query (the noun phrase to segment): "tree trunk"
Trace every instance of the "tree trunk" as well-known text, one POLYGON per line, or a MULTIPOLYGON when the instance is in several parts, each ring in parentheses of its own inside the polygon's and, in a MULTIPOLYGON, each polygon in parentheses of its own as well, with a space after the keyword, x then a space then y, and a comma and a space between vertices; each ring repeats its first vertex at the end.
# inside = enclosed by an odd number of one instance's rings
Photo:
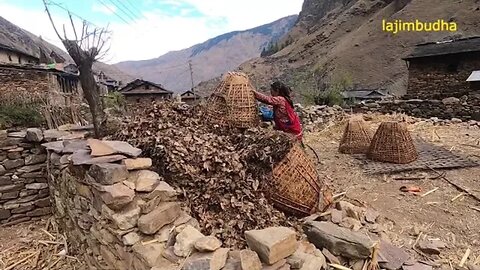
POLYGON ((99 138, 103 136, 103 129, 106 119, 105 114, 103 110, 102 102, 99 90, 94 78, 92 69, 92 65, 85 64, 79 67, 80 73, 79 77, 83 92, 88 103, 92 117, 94 127, 95 137, 99 138))

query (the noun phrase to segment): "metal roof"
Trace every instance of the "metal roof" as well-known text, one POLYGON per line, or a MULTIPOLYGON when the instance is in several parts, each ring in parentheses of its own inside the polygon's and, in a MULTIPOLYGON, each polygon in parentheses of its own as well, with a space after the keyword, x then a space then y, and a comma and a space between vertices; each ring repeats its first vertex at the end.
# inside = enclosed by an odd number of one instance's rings
POLYGON ((468 77, 466 81, 470 82, 475 81, 480 81, 480 70, 476 70, 478 71, 473 71, 469 77, 468 77))

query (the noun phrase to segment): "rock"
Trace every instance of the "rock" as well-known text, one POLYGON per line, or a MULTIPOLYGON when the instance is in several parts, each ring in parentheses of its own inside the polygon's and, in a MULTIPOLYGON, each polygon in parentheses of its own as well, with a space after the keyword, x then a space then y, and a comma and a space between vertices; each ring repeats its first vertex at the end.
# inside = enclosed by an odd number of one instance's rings
POLYGON ((379 254, 378 252, 379 257, 378 261, 382 269, 395 270, 399 269, 409 258, 409 254, 402 249, 395 246, 383 240, 380 240, 379 247, 379 254))
POLYGON ((181 209, 179 204, 175 202, 168 202, 159 205, 156 209, 149 213, 141 216, 138 221, 138 227, 140 231, 146 234, 154 234, 164 226, 172 222, 180 215, 181 209))
POLYGON ((452 118, 451 121, 451 123, 456 124, 462 123, 463 121, 461 119, 457 118, 452 118))
MULTIPOLYGON (((466 265, 468 269, 469 270, 480 270, 480 266, 471 264, 469 263, 466 264, 466 265)), ((429 269, 405 269, 408 270, 431 270, 431 268, 429 269)))
POLYGON ((321 249, 326 248, 334 254, 343 256, 348 258, 361 259, 365 259, 371 255, 374 244, 369 238, 362 234, 357 232, 353 232, 347 229, 339 227, 333 223, 312 221, 304 224, 304 231, 307 236, 309 241, 314 244, 317 248, 321 249))
POLYGON ((101 164, 96 164, 92 165, 87 173, 95 179, 97 183, 104 185, 112 185, 123 181, 127 179, 128 175, 128 171, 124 165, 105 163, 101 164))
POLYGON ((183 267, 183 270, 220 270, 225 266, 228 255, 229 249, 223 248, 215 251, 216 252, 204 253, 196 253, 187 259, 183 267))
POLYGON ((342 222, 343 218, 343 212, 336 209, 332 209, 331 212, 331 221, 336 224, 338 224, 342 222))
POLYGON ((4 220, 9 218, 10 216, 11 218, 11 214, 10 210, 0 209, 0 220, 4 220))
POLYGON ((148 170, 142 170, 138 171, 130 172, 128 179, 128 181, 135 183, 135 190, 139 192, 152 192, 157 186, 160 182, 160 176, 155 172, 148 170))
POLYGON ((30 155, 25 158, 25 165, 31 165, 40 163, 44 163, 46 160, 46 155, 44 154, 40 154, 42 155, 30 155))
POLYGON ((21 167, 23 168, 17 169, 18 174, 19 173, 27 173, 36 172, 44 169, 45 167, 46 169, 46 164, 35 164, 37 165, 32 165, 21 167))
POLYGON ((460 99, 453 97, 447 97, 449 98, 444 98, 442 101, 443 104, 447 105, 451 105, 458 104, 460 103, 460 99))
POLYGON ((7 155, 8 159, 20 159, 22 156, 21 150, 20 152, 9 152, 7 155))
POLYGON ((441 253, 440 249, 442 249, 446 247, 446 244, 443 242, 439 240, 421 240, 418 244, 418 248, 423 252, 429 254, 439 255, 441 253))
POLYGON ((14 214, 24 213, 30 211, 34 209, 36 207, 33 204, 29 203, 27 203, 27 204, 11 210, 11 213, 14 214))
POLYGON ((152 160, 149 158, 137 158, 135 159, 128 159, 122 160, 122 164, 126 166, 127 170, 136 170, 149 169, 152 165, 152 160))
POLYGON ((48 188, 48 184, 46 183, 33 183, 31 184, 27 184, 25 187, 26 189, 31 190, 39 190, 48 188))
POLYGON ((286 265, 287 261, 286 259, 283 259, 279 261, 272 265, 264 265, 262 268, 262 270, 279 270, 283 268, 286 265))
POLYGON ((144 245, 143 243, 139 242, 137 244, 133 245, 132 249, 134 254, 144 262, 148 265, 146 266, 152 267, 156 266, 157 262, 159 259, 163 259, 162 254, 165 248, 164 249, 164 244, 156 242, 151 243, 144 245))
POLYGON ((6 172, 6 170, 4 166, 2 165, 0 165, 0 176, 4 175, 6 172))
POLYGON ((13 192, 1 193, 0 195, 0 199, 3 200, 8 200, 18 198, 19 194, 19 191, 15 191, 13 192))
POLYGON ((7 170, 12 170, 22 166, 25 164, 23 159, 17 159, 15 160, 5 160, 3 163, 4 168, 7 170))
POLYGON ((22 139, 26 137, 26 132, 24 131, 20 131, 18 132, 14 132, 8 133, 8 137, 18 138, 22 138, 22 139))
POLYGON ((304 259, 304 261, 300 270, 318 270, 323 268, 326 263, 324 257, 323 259, 320 257, 315 257, 317 256, 307 254, 304 259))
POLYGON ((61 153, 68 154, 74 153, 80 150, 87 151, 88 151, 88 146, 87 141, 83 140, 73 140, 69 141, 64 141, 64 144, 63 142, 64 147, 61 153))
POLYGON ((173 187, 172 187, 167 183, 163 181, 160 181, 158 185, 156 187, 152 192, 148 194, 146 198, 150 200, 158 196, 158 198, 159 196, 161 201, 167 201, 175 197, 177 193, 173 187))
POLYGON ((34 217, 46 215, 50 215, 51 213, 52 212, 50 207, 46 207, 42 208, 38 208, 32 211, 27 213, 27 216, 32 217, 34 217))
POLYGON ((194 248, 194 243, 198 240, 205 236, 203 234, 193 227, 189 225, 187 225, 176 237, 176 242, 174 246, 174 252, 177 256, 186 257, 190 254, 191 254, 194 248))
POLYGON ((112 214, 111 218, 114 223, 119 229, 124 230, 128 230, 134 228, 137 224, 140 214, 140 207, 139 207, 134 203, 131 204, 120 211, 113 214, 112 214))
POLYGON ((101 194, 101 198, 105 204, 111 208, 116 210, 121 208, 131 202, 135 196, 135 192, 131 189, 121 183, 118 183, 113 185, 108 186, 104 186, 103 192, 101 194))
POLYGON ((46 148, 46 149, 54 152, 57 153, 61 154, 63 150, 64 146, 62 141, 57 141, 53 142, 43 143, 42 146, 46 148))
POLYGON ((212 252, 220 248, 222 244, 222 243, 219 239, 214 236, 206 236, 199 239, 195 242, 194 246, 198 251, 203 252, 212 252))
POLYGON ((260 270, 262 269, 262 265, 260 260, 258 254, 251 250, 242 250, 240 253, 240 259, 241 269, 244 270, 260 270))
POLYGON ((431 270, 433 269, 432 266, 420 263, 416 263, 412 265, 403 265, 402 268, 404 270, 431 270))
POLYGON ((14 184, 10 185, 0 186, 0 193, 4 193, 18 191, 24 188, 24 185, 22 184, 14 184))
POLYGON ((131 233, 128 233, 122 237, 122 241, 124 245, 128 246, 132 246, 141 240, 141 238, 138 233, 134 232, 129 232, 131 233))
POLYGON ((124 154, 132 157, 136 157, 141 154, 141 150, 130 145, 129 143, 120 141, 102 141, 95 139, 90 139, 86 141, 90 147, 91 151, 91 155, 95 157, 101 156, 105 156, 115 154, 124 154))
POLYGON ((348 202, 344 201, 341 201, 337 203, 337 209, 340 210, 345 211, 346 215, 349 217, 359 220, 361 220, 361 217, 365 209, 362 208, 354 205, 348 202))
POLYGON ((170 236, 170 235, 174 228, 174 225, 170 224, 171 225, 166 225, 161 228, 155 235, 155 238, 160 242, 167 242, 170 236))
POLYGON ((173 263, 178 263, 182 261, 183 259, 183 258, 176 255, 175 255, 174 251, 174 247, 172 246, 168 246, 170 247, 166 248, 162 254, 162 256, 168 260, 173 263))
POLYGON ((379 214, 378 212, 372 209, 368 208, 367 209, 365 213, 365 220, 370 223, 375 223, 377 218, 378 218, 379 214))
POLYGON ((362 225, 360 221, 354 218, 349 217, 345 217, 340 224, 340 226, 350 229, 354 231, 359 231, 362 227, 362 225))
POLYGON ((70 159, 74 165, 88 165, 106 163, 111 163, 115 162, 120 161, 126 158, 126 156, 122 155, 115 155, 98 157, 94 157, 90 156, 89 151, 85 150, 79 150, 72 154, 70 159))
POLYGON ((47 198, 43 198, 38 200, 34 202, 35 206, 40 207, 47 207, 51 205, 50 198, 51 197, 45 197, 47 198))
POLYGON ((325 248, 323 248, 322 251, 322 253, 330 263, 337 264, 341 265, 341 264, 340 260, 327 249, 325 248))
POLYGON ((264 262, 271 265, 282 259, 287 257, 294 253, 298 245, 295 231, 285 227, 272 227, 267 229, 246 231, 245 234, 246 241, 250 249, 256 252, 264 262))
POLYGON ((27 141, 34 142, 41 142, 43 139, 43 134, 41 130, 37 128, 29 128, 26 130, 26 134, 25 138, 27 141))

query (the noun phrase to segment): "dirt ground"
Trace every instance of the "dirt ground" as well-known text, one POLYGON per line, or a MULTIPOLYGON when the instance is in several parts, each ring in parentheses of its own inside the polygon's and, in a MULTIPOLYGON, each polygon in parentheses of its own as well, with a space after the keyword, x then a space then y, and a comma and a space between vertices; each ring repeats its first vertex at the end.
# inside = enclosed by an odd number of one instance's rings
MULTIPOLYGON (((433 177, 438 174, 428 170, 388 175, 371 175, 365 174, 360 166, 360 161, 349 155, 339 154, 338 146, 346 121, 322 127, 318 132, 306 134, 305 142, 314 148, 320 157, 319 172, 334 189, 336 194, 346 191, 346 197, 360 202, 379 211, 390 224, 387 234, 393 243, 406 248, 418 259, 426 260, 448 269, 457 266, 468 247, 472 251, 467 262, 480 264, 480 211, 471 208, 480 209, 480 202, 468 196, 462 196, 452 201, 457 195, 462 193, 442 178, 427 180, 393 180, 400 176, 422 176, 433 177), (411 249, 417 239, 439 239, 446 243, 448 247, 438 256, 427 256, 411 249), (401 186, 414 185, 421 188, 420 195, 435 188, 439 189, 423 197, 409 193, 404 193, 399 190, 401 186)), ((411 122, 409 128, 413 136, 419 136, 427 141, 478 161, 480 157, 480 149, 469 145, 477 145, 480 141, 480 128, 469 128, 467 124, 458 124, 446 126, 435 126, 431 123, 407 118, 407 122, 411 122)), ((480 167, 463 169, 445 170, 446 177, 480 197, 480 167)), ((368 122, 373 131, 382 121, 394 118, 398 120, 399 116, 376 115, 368 122)))

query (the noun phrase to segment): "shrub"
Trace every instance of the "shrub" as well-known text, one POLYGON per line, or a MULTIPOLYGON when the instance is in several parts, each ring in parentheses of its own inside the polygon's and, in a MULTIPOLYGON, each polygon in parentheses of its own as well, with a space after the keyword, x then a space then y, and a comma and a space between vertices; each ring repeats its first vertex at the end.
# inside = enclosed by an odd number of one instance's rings
POLYGON ((30 105, 29 106, 15 105, 11 105, 5 104, 0 106, 0 129, 3 129, 13 127, 36 127, 41 126, 44 122, 44 120, 38 109, 34 106, 30 105))

